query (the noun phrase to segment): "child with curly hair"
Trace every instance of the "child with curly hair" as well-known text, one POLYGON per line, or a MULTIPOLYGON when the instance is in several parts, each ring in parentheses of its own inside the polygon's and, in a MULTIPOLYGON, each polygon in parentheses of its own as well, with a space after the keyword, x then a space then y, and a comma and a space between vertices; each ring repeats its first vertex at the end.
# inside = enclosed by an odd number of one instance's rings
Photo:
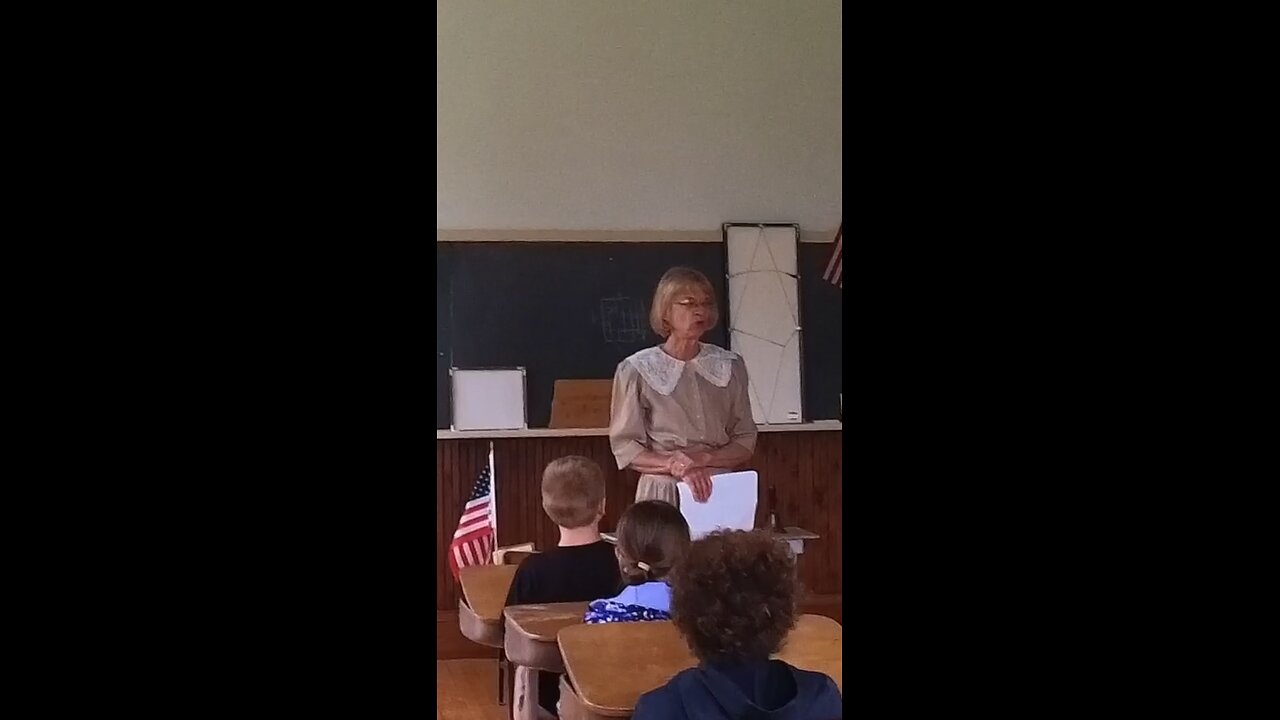
POLYGON ((802 670, 772 657, 797 621, 797 581, 794 555, 768 531, 716 531, 692 544, 671 576, 673 621, 700 664, 677 674, 664 686, 642 695, 634 708, 633 720, 731 720, 751 718, 778 720, 827 720, 842 717, 842 697, 834 681, 825 674, 802 670))

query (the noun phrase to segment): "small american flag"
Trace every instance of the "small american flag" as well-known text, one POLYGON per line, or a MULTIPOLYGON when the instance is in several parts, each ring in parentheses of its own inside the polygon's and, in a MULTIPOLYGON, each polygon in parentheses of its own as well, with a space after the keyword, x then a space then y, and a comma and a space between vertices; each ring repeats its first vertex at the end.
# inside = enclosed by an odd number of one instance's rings
POLYGON ((493 498, 490 467, 484 467, 473 487, 449 547, 449 565, 456 580, 463 566, 490 564, 495 544, 495 526, 492 509, 493 498))
POLYGON ((842 223, 835 236, 835 244, 833 254, 823 275, 823 279, 828 281, 842 289, 842 223))

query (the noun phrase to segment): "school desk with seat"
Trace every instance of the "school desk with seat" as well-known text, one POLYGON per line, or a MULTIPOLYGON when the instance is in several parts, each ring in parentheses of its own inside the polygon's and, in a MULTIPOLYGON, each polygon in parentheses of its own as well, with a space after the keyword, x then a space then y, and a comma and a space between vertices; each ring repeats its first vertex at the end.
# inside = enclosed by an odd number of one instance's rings
MULTIPOLYGON (((560 714, 563 720, 593 720, 630 717, 640 696, 665 684, 680 671, 696 666, 697 662, 672 622, 642 622, 567 626, 559 631, 558 640, 567 676, 561 680, 560 714)), ((827 674, 842 691, 842 626, 829 618, 816 615, 802 615, 776 657, 798 668, 827 674)))
POLYGON ((517 681, 511 705, 513 717, 517 719, 534 717, 539 700, 538 684, 531 675, 521 671, 522 667, 544 672, 562 674, 565 670, 557 639, 558 632, 565 627, 582 624, 588 605, 587 601, 513 606, 504 609, 505 619, 504 646, 506 657, 513 667, 513 674, 517 681), (521 683, 522 676, 530 681, 521 683))
POLYGON ((487 647, 499 648, 503 647, 502 632, 503 608, 518 565, 478 565, 461 568, 459 579, 464 595, 459 601, 459 624, 464 637, 487 647))

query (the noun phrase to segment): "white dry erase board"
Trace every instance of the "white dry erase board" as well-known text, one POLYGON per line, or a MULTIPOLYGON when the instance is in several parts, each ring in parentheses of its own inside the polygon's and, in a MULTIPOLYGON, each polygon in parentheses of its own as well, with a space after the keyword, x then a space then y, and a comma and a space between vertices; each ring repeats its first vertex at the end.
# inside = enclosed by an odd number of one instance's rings
POLYGON ((450 369, 452 400, 452 429, 457 431, 474 430, 506 430, 527 429, 525 368, 454 368, 450 369))
POLYGON ((726 223, 724 227, 729 287, 730 348, 742 356, 748 371, 750 400, 754 421, 761 424, 799 423, 803 421, 801 372, 802 365, 798 265, 799 225, 770 223, 749 225, 726 223))

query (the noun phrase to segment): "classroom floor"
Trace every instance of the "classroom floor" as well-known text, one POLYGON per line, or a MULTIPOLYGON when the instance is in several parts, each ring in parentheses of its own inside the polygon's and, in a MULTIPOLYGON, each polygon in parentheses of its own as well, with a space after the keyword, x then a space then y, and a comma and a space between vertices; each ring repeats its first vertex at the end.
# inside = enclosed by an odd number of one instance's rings
POLYGON ((507 717, 505 708, 497 705, 497 663, 495 659, 437 660, 437 720, 503 720, 507 717))

